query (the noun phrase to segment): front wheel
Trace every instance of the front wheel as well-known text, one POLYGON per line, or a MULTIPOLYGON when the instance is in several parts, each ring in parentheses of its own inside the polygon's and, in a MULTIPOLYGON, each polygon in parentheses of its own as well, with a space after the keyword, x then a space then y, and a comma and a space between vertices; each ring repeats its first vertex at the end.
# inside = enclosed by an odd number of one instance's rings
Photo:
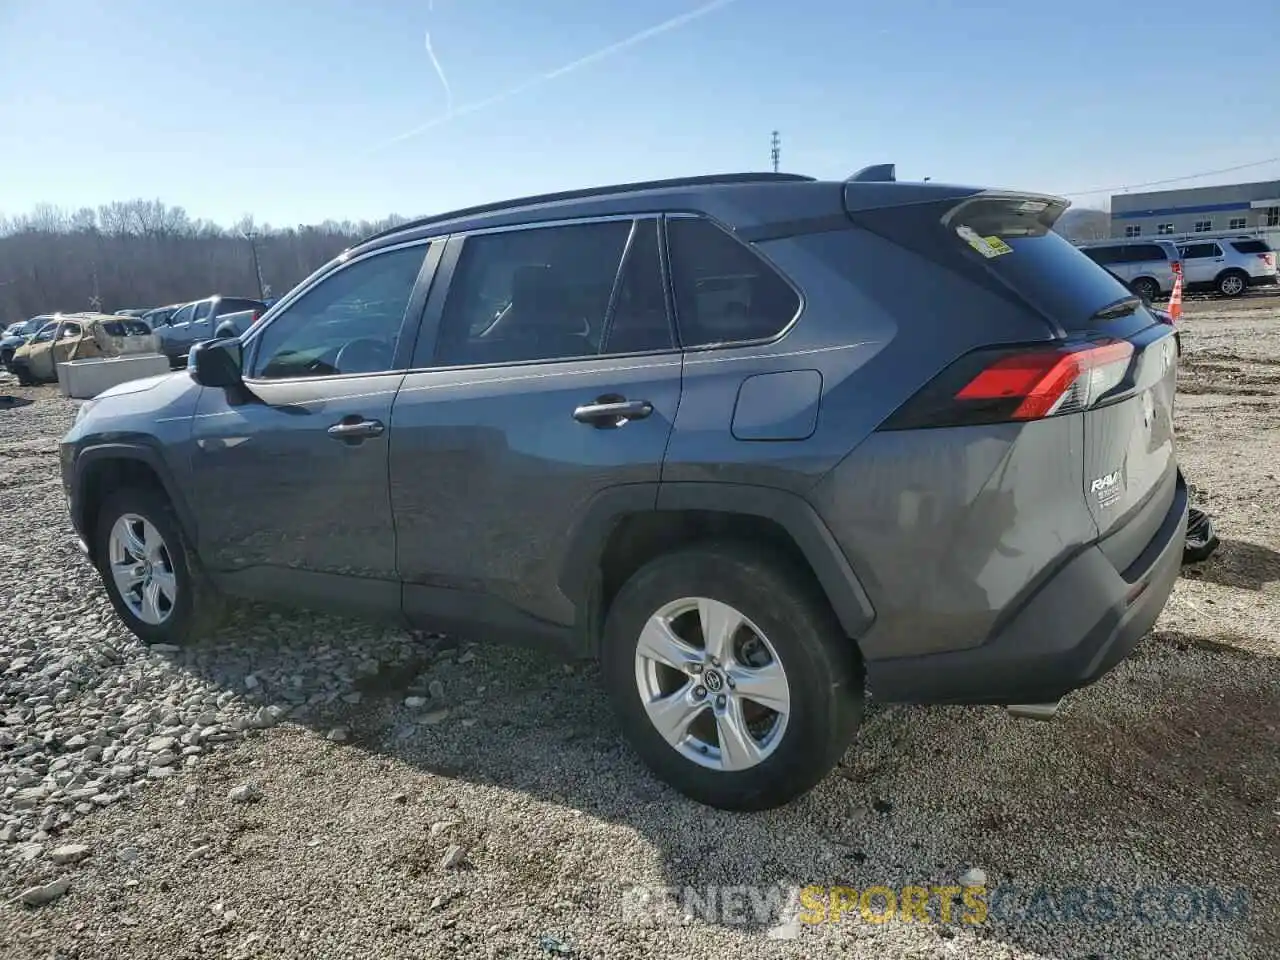
POLYGON ((1248 287, 1248 276, 1240 271, 1228 271, 1219 277, 1217 283, 1218 292, 1225 297, 1237 297, 1242 295, 1248 287))
POLYGON ((834 767, 855 735, 863 712, 863 673, 854 641, 845 635, 816 585, 790 561, 747 544, 721 543, 690 547, 651 561, 625 583, 607 612, 601 670, 626 737, 656 775, 692 799, 725 810, 760 810, 782 805, 809 791, 834 767))
POLYGON ((188 546, 171 504, 161 490, 146 486, 120 489, 111 493, 98 511, 94 556, 113 607, 128 629, 144 642, 180 644, 197 638, 214 627, 221 611, 220 598, 205 581, 188 546))

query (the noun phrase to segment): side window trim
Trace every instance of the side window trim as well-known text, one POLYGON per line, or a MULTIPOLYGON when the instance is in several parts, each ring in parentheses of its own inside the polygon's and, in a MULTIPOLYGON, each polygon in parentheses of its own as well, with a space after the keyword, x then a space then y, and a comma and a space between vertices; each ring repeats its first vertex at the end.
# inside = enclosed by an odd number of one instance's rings
POLYGON ((642 220, 638 218, 633 220, 616 269, 613 284, 602 323, 600 337, 601 350, 596 356, 609 356, 603 349, 609 342, 614 319, 631 253, 635 245, 642 220))
POLYGON ((716 219, 704 213, 687 211, 671 211, 664 216, 661 244, 665 258, 669 258, 669 242, 666 227, 671 220, 700 219, 708 222, 734 242, 744 247, 749 254, 760 261, 791 289, 797 299, 797 310, 778 332, 768 337, 726 341, 699 345, 686 345, 680 327, 678 307, 675 301, 674 278, 668 265, 668 289, 671 302, 671 314, 680 350, 690 352, 767 345, 781 340, 793 329, 804 312, 806 304, 804 294, 793 282, 790 277, 754 246, 745 242, 716 219))
POLYGON ((421 318, 426 296, 426 288, 431 284, 440 259, 440 251, 444 246, 443 237, 430 237, 379 248, 341 262, 327 270, 319 270, 277 304, 280 308, 264 323, 260 322, 243 346, 245 383, 293 383, 380 376, 403 373, 411 356, 412 344, 406 344, 411 323, 415 329, 421 318), (374 257, 416 246, 426 246, 427 250, 410 294, 402 321, 391 369, 370 373, 343 373, 302 377, 261 378, 255 375, 261 339, 266 330, 289 312, 307 293, 332 277, 356 264, 374 257))
POLYGON ((678 353, 681 349, 675 337, 671 287, 666 261, 665 231, 662 227, 663 213, 633 213, 569 218, 561 220, 539 221, 475 229, 447 236, 440 263, 426 305, 408 372, 417 373, 437 370, 490 369, 649 356, 678 353), (462 365, 443 365, 438 362, 439 338, 445 305, 468 239, 487 235, 594 223, 631 221, 632 225, 617 271, 606 317, 606 331, 610 325, 623 280, 627 256, 635 240, 637 225, 647 222, 657 230, 668 325, 672 335, 672 345, 658 350, 595 354, 588 357, 543 358, 462 365))

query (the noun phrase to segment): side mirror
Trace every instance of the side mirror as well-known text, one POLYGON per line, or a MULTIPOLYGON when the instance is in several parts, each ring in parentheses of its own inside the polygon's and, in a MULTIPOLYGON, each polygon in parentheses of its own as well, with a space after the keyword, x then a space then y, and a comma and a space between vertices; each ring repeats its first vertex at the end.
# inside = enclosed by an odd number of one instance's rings
POLYGON ((203 342, 191 348, 188 357, 188 370, 193 380, 202 386, 230 388, 242 385, 242 364, 243 358, 242 345, 238 339, 224 339, 203 342))

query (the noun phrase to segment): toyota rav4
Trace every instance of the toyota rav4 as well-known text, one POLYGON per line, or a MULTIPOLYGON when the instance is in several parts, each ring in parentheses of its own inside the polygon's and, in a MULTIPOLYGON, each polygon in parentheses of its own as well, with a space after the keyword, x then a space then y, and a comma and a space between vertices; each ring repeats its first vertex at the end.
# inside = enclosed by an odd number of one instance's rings
POLYGON ((82 407, 60 450, 72 520, 121 620, 146 642, 182 643, 209 629, 225 597, 258 598, 378 616, 483 639, 535 643, 598 659, 622 729, 644 762, 685 794, 721 808, 777 806, 812 788, 839 760, 859 728, 866 690, 881 701, 1049 706, 1117 664, 1157 619, 1179 571, 1188 496, 1174 457, 1174 335, 1127 289, 1050 229, 1067 204, 1054 197, 897 180, 884 164, 837 183, 778 173, 712 176, 583 190, 486 205, 405 224, 354 246, 285 295, 244 335, 194 347, 186 371, 114 387, 82 407))

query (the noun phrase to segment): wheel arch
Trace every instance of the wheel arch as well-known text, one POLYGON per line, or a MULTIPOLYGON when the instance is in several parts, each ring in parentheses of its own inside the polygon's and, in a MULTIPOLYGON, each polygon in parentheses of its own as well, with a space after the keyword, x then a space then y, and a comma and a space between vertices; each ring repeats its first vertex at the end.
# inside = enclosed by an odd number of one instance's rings
POLYGON ((807 566, 847 635, 854 640, 864 635, 874 619, 874 611, 864 588, 818 514, 802 497, 779 489, 732 483, 693 482, 632 484, 607 489, 593 499, 570 535, 560 575, 560 589, 584 615, 580 620, 585 630, 582 640, 592 654, 611 598, 634 570, 663 552, 704 540, 732 537, 763 541, 807 566))
POLYGON ((87 448, 78 455, 71 494, 72 518, 75 528, 81 532, 89 551, 90 558, 96 561, 94 532, 96 528, 98 511, 108 492, 126 484, 144 484, 158 487, 172 504, 189 543, 195 543, 195 519, 185 499, 180 494, 172 473, 160 452, 143 442, 101 444, 87 448))

